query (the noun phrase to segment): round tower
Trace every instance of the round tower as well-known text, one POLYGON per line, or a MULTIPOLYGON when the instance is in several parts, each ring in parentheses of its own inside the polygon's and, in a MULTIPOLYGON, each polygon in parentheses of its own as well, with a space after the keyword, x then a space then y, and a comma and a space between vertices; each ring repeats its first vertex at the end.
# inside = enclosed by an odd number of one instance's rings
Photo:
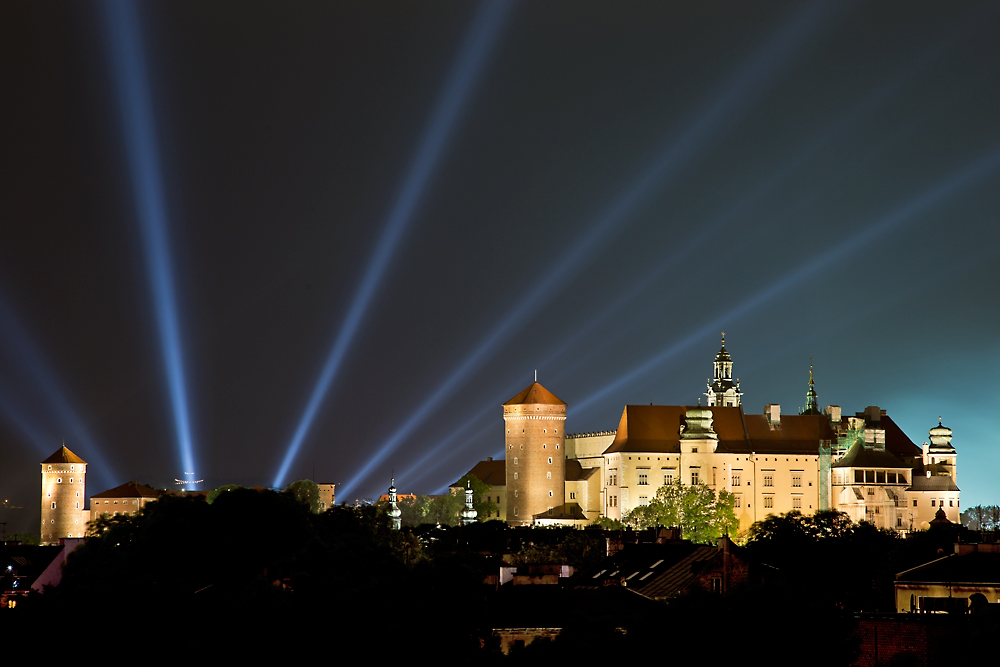
POLYGON ((565 424, 567 404, 535 382, 503 405, 505 433, 507 514, 507 522, 511 525, 530 525, 537 515, 547 516, 563 514, 564 509, 565 475, 565 424))
POLYGON ((86 526, 84 515, 86 462, 63 446, 40 464, 42 477, 40 540, 41 545, 58 545, 60 538, 73 537, 84 537, 86 526))

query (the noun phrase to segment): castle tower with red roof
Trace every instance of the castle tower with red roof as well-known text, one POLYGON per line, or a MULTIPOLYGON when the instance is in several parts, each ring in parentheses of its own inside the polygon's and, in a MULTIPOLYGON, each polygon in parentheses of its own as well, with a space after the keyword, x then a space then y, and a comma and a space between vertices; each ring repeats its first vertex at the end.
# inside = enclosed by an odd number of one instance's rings
POLYGON ((74 538, 85 537, 87 518, 84 510, 85 498, 85 478, 87 463, 64 445, 41 463, 41 512, 40 545, 58 545, 60 538, 74 538))
POLYGON ((535 381, 503 405, 505 430, 507 522, 511 525, 530 525, 535 518, 562 514, 564 507, 566 465, 564 441, 567 404, 535 381))

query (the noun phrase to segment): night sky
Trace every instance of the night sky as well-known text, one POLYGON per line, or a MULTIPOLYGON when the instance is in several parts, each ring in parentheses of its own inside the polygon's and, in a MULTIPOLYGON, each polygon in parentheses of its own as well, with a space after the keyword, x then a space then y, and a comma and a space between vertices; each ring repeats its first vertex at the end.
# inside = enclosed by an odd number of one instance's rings
POLYGON ((614 429, 626 403, 688 404, 703 394, 723 329, 750 414, 778 402, 787 415, 803 407, 811 356, 821 405, 838 404, 847 415, 878 404, 920 445, 940 415, 953 430, 964 506, 999 502, 993 482, 1000 468, 999 218, 1000 198, 1000 8, 995 3, 533 2, 480 5, 469 2, 170 2, 139 3, 133 24, 114 20, 124 4, 3 2, 0 17, 0 496, 25 509, 4 511, 8 530, 37 530, 40 461, 63 443, 90 463, 87 495, 133 480, 164 487, 184 472, 164 347, 161 294, 150 278, 154 258, 168 269, 195 471, 208 488, 228 483, 272 485, 339 334, 343 355, 281 483, 303 478, 339 483, 338 500, 377 496, 394 473, 401 492, 436 493, 484 457, 503 455, 502 403, 537 379, 569 405, 568 432, 614 429), (142 212, 157 210, 166 242, 150 247, 142 212), (139 182, 162 194, 158 205, 144 207, 139 182), (127 128, 150 128, 144 155, 127 128), (140 56, 115 49, 115 25, 140 56), (121 85, 124 69, 138 77, 139 89, 121 85), (122 102, 138 90, 147 92, 145 105, 122 102))

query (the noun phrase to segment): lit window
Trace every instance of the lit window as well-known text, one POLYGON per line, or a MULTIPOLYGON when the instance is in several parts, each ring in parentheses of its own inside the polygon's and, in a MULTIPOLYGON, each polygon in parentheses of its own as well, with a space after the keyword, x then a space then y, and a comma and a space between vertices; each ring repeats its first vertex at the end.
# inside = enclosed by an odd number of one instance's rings
POLYGON ((551 479, 551 471, 548 471, 547 474, 547 479, 551 479))

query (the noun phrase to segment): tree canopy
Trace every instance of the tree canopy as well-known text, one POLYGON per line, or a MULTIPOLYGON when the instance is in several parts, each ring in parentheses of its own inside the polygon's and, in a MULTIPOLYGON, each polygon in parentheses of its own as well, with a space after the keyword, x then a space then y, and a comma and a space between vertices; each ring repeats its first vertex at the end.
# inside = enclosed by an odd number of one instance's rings
POLYGON ((677 480, 659 488, 655 496, 648 504, 639 506, 629 511, 623 519, 623 523, 639 529, 661 526, 666 527, 680 526, 684 538, 698 543, 712 543, 724 534, 735 534, 738 524, 734 509, 736 497, 725 491, 716 492, 703 483, 687 485, 677 480))

